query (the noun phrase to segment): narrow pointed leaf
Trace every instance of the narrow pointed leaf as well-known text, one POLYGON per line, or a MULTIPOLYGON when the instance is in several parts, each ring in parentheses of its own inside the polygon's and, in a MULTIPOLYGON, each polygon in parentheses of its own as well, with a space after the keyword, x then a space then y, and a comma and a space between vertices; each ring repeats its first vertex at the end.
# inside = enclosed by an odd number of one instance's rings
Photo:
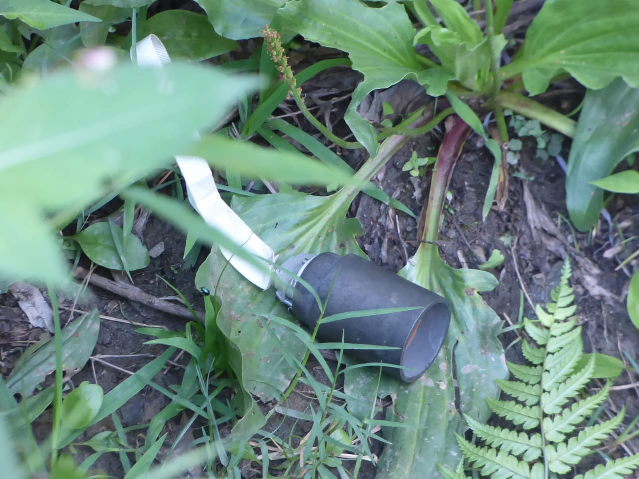
MULTIPOLYGON (((580 115, 569 158, 566 182, 566 200, 571 221, 580 231, 586 231, 596 223, 603 205, 603 190, 591 183, 610 175, 617 165, 632 152, 639 151, 639 135, 635 134, 639 126, 639 89, 630 87, 623 80, 618 79, 602 90, 587 92, 582 111, 580 115)), ((639 9, 634 9, 635 13, 639 14, 639 9)))

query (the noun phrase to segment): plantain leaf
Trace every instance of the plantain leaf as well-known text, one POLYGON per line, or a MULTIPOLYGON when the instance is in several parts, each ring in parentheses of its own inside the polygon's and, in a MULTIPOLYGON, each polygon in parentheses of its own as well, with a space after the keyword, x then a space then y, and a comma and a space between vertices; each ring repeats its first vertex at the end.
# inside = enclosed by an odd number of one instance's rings
POLYGON ((217 33, 229 39, 240 40, 260 36, 260 32, 266 25, 271 23, 278 9, 285 4, 287 0, 195 0, 206 12, 210 22, 214 27, 217 33))
MULTIPOLYGON (((230 266, 225 258, 215 250, 197 272, 196 283, 198 287, 204 286, 220 298, 223 306, 218 316, 218 324, 221 330, 236 347, 239 353, 231 358, 230 363, 243 382, 246 390, 266 401, 276 397, 288 384, 295 373, 295 368, 284 360, 277 340, 271 336, 260 322, 264 320, 275 333, 282 345, 294 356, 300 357, 307 348, 283 326, 258 316, 268 314, 292 319, 285 306, 276 299, 272 291, 263 291, 255 287, 230 266)), ((314 253, 329 251, 341 254, 355 253, 364 256, 355 240, 355 236, 363 232, 357 219, 345 217, 352 196, 337 193, 328 197, 317 197, 290 190, 275 194, 241 198, 237 196, 233 197, 232 207, 252 229, 263 240, 278 254, 278 260, 283 261, 288 257, 305 252, 314 253)))
POLYGON ((639 64, 636 59, 639 52, 639 11, 635 0, 582 0, 577 3, 573 0, 547 0, 527 31, 522 54, 514 61, 500 70, 502 78, 506 79, 522 73, 525 86, 532 96, 542 93, 547 89, 552 77, 561 71, 566 71, 588 88, 601 89, 620 76, 633 87, 639 87, 639 64))
POLYGON ((165 46, 171 58, 198 61, 211 58, 235 49, 238 45, 235 41, 224 38, 217 34, 205 15, 195 13, 184 10, 168 10, 154 15, 143 24, 143 33, 139 37, 144 37, 151 33, 158 36, 165 46))
POLYGON ((139 239, 134 235, 130 234, 123 237, 122 228, 113 224, 113 232, 108 222, 99 222, 88 227, 77 234, 67 238, 77 241, 85 254, 95 263, 110 269, 132 271, 144 268, 149 264, 150 259, 148 251, 139 239), (118 239, 122 242, 122 252, 124 259, 120 256, 114 235, 118 235, 118 239))
MULTIPOLYGON (((63 369, 73 373, 81 369, 90 357, 97 342, 100 324, 98 310, 94 309, 76 319, 62 330, 62 365, 63 369)), ((55 346, 53 340, 49 341, 30 354, 24 354, 12 373, 6 380, 6 385, 13 394, 18 393, 25 397, 31 396, 36 386, 45 380, 47 376, 55 371, 55 346)))
POLYGON ((639 194, 639 172, 632 170, 627 170, 622 172, 608 176, 599 180, 590 182, 594 185, 605 190, 618 193, 633 194, 639 194))
MULTIPOLYGON (((387 420, 417 425, 416 429, 385 427, 384 436, 393 444, 385 446, 378 469, 378 479, 397 478, 407 479, 436 478, 442 477, 435 464, 454 468, 459 460, 459 451, 454 435, 463 431, 460 414, 455 407, 455 393, 453 374, 458 378, 461 412, 481 422, 485 422, 491 413, 485 398, 497 398, 499 390, 494 380, 508 377, 502 345, 496 336, 499 332, 501 322, 497 316, 484 302, 479 293, 492 290, 498 284, 490 273, 466 269, 456 270, 446 265, 440 257, 435 244, 422 244, 416 254, 398 274, 447 298, 452 306, 452 317, 447 339, 438 356, 422 378, 409 385, 403 384, 387 376, 383 377, 380 390, 396 390, 397 398, 393 408, 389 408, 387 420)), ((371 399, 378 376, 374 372, 359 369, 357 383, 360 392, 366 390, 371 399)), ((353 377, 347 374, 345 388, 348 393, 353 377)))
POLYGON ((414 29, 404 7, 396 2, 390 3, 381 8, 370 7, 356 0, 301 0, 288 3, 277 15, 284 24, 295 25, 295 31, 301 34, 308 40, 345 51, 349 54, 353 68, 364 74, 364 79, 353 93, 351 102, 345 115, 345 119, 355 136, 373 156, 377 149, 377 140, 374 128, 356 112, 356 108, 366 95, 375 89, 386 88, 406 78, 415 80, 421 84, 428 86, 428 93, 434 96, 442 95, 445 91, 448 80, 454 77, 452 73, 437 69, 423 69, 418 62, 413 46, 414 29))
POLYGON ((0 3, 0 15, 12 20, 17 18, 37 29, 43 30, 82 21, 87 22, 100 22, 101 20, 88 14, 55 3, 48 0, 3 0, 0 3))
POLYGON ((582 231, 590 229, 596 222, 603 204, 603 191, 590 182, 602 179, 610 174, 620 161, 631 153, 639 150, 639 135, 635 134, 639 126, 639 89, 631 88, 622 80, 618 79, 602 90, 587 92, 570 153, 566 182, 566 202, 570 217, 575 227, 582 231))

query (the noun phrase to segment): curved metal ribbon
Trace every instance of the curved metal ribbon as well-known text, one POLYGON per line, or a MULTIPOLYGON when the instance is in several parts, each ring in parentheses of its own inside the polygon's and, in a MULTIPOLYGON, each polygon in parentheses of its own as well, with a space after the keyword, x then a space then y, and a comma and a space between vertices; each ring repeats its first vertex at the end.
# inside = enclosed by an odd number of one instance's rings
MULTIPOLYGON (((196 157, 176 156, 176 160, 187 185, 189 201, 193 207, 209 225, 213 226, 247 252, 272 262, 275 257, 273 250, 256 235, 246 224, 224 201, 219 194, 214 181, 210 167, 204 159, 196 157)), ((272 283, 272 267, 266 263, 260 268, 244 259, 234 255, 226 249, 220 248, 221 252, 234 268, 248 280, 262 289, 268 289, 272 283)), ((136 44, 137 62, 139 66, 154 66, 159 67, 171 61, 166 49, 158 37, 154 35, 150 35, 136 44)))

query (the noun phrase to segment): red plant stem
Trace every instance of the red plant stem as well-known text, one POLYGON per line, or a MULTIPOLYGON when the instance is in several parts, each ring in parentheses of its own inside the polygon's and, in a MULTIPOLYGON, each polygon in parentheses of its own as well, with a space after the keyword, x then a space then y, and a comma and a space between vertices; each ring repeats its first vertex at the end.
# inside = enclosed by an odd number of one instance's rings
POLYGON ((455 164, 462 150, 463 146, 472 129, 462 120, 458 116, 454 115, 447 118, 445 124, 446 128, 446 132, 439 150, 436 164, 432 177, 425 220, 425 225, 422 237, 422 241, 434 243, 437 239, 439 230, 439 221, 441 214, 444 200, 455 164))

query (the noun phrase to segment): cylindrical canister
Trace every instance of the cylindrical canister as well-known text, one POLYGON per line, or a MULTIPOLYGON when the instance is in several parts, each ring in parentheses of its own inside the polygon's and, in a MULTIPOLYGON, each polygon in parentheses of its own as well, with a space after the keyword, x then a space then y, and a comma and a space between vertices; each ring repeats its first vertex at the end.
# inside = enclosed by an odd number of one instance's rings
MULTIPOLYGON (((356 255, 341 256, 331 253, 324 253, 317 255, 301 255, 288 259, 281 267, 295 273, 314 289, 325 306, 323 318, 346 312, 412 307, 419 308, 406 311, 368 315, 320 324, 317 337, 321 341, 341 342, 392 347, 399 349, 363 349, 349 350, 349 354, 364 362, 381 363, 402 367, 384 367, 384 371, 407 382, 412 382, 422 375, 437 355, 446 337, 451 315, 449 304, 446 299, 356 255)), ((277 296, 290 307, 295 317, 312 330, 320 317, 321 310, 314 296, 302 283, 279 271, 278 275, 286 281, 286 286, 277 292, 277 296)))

